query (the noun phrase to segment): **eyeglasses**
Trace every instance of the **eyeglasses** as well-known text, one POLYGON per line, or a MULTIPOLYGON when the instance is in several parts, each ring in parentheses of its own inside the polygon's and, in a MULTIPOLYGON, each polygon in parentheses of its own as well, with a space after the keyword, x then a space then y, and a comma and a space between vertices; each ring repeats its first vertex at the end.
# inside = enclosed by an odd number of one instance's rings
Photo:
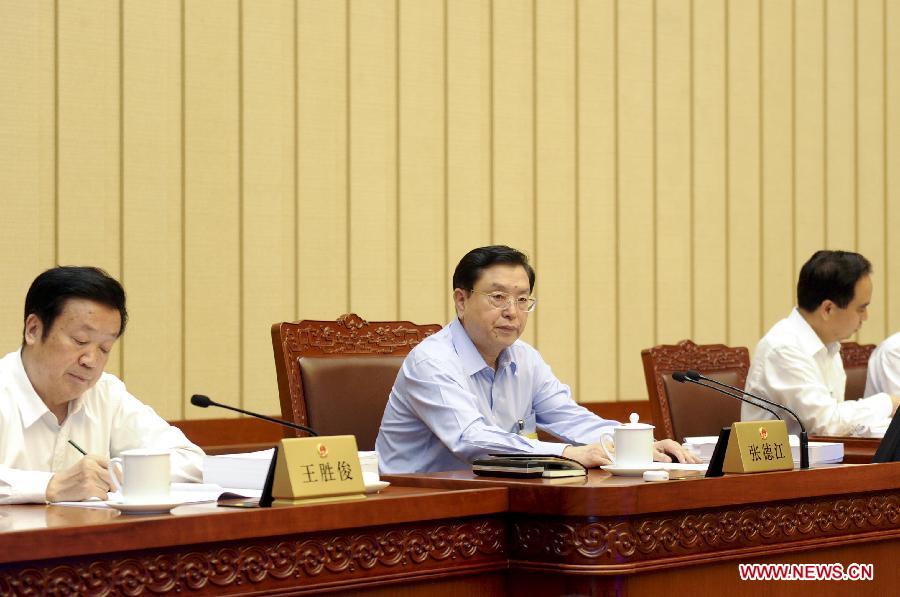
POLYGON ((500 292, 494 292, 490 293, 474 289, 471 289, 471 292, 478 293, 486 296, 490 305, 495 308, 502 309, 512 304, 520 311, 525 312, 531 312, 536 308, 537 299, 533 297, 520 297, 516 298, 508 294, 500 292))

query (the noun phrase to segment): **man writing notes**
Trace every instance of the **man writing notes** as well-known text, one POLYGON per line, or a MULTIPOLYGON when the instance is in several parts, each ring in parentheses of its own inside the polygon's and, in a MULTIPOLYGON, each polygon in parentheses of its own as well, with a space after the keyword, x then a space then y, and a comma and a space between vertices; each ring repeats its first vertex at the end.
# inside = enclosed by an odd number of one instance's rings
POLYGON ((25 299, 23 342, 21 348, 0 359, 0 503, 75 501, 93 498, 106 499, 113 486, 108 459, 130 448, 154 448, 171 450, 172 481, 199 481, 203 452, 181 433, 130 394, 119 379, 103 371, 113 345, 123 332, 127 321, 124 290, 118 282, 96 267, 57 267, 40 274, 32 284, 25 299))
MULTIPOLYGON (((535 349, 519 339, 537 302, 532 296, 536 274, 523 253, 503 245, 472 249, 457 265, 452 281, 457 317, 447 327, 418 344, 405 359, 391 391, 375 446, 383 473, 427 472, 466 469, 474 459, 493 453, 526 453, 563 455, 589 467, 610 464, 598 441, 603 430, 618 423, 598 417, 573 401, 569 387, 559 381, 535 349), (570 443, 543 442, 536 439, 536 428, 544 429, 570 443)), ((663 461, 698 462, 671 439, 655 442, 655 460, 663 461)))
MULTIPOLYGON (((883 392, 863 399, 844 401, 846 378, 840 354, 840 341, 853 335, 867 318, 867 310, 872 294, 871 264, 864 256, 851 252, 822 250, 815 253, 801 268, 797 288, 797 306, 788 317, 775 324, 757 346, 747 378, 746 391, 766 397, 791 409, 801 418, 810 434, 832 436, 868 435, 872 428, 883 427, 886 421, 896 410, 900 399, 883 392)), ((742 421, 772 418, 767 412, 745 403, 742 407, 742 421)), ((799 433, 799 426, 789 417, 785 417, 791 433, 799 433)))

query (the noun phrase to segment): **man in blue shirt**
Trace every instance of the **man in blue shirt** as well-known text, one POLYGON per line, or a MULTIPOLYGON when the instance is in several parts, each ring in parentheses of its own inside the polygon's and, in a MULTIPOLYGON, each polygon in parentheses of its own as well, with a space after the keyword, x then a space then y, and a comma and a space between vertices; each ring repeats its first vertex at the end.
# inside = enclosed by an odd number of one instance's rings
MULTIPOLYGON (((603 419, 573 401, 569 387, 558 380, 536 350, 519 339, 537 302, 531 295, 536 275, 525 254, 506 246, 490 246, 471 250, 459 263, 452 277, 457 318, 441 331, 429 337, 412 350, 401 367, 386 406, 376 444, 383 474, 467 469, 474 459, 491 453, 508 452, 563 455, 590 467, 611 464, 599 441, 601 431, 610 431, 618 422, 603 419), (569 443, 543 442, 535 438, 538 426, 569 443)), ((699 462, 672 440, 656 441, 654 458, 659 461, 699 462)))

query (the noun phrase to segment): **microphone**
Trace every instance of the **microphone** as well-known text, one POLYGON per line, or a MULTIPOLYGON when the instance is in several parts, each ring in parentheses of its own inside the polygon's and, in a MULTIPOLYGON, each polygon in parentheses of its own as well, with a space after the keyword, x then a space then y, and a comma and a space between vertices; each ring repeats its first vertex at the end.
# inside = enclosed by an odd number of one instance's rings
POLYGON ((707 384, 702 383, 696 379, 691 378, 687 373, 675 371, 672 375, 673 379, 681 383, 692 383, 721 393, 741 401, 763 409, 772 414, 776 419, 781 420, 776 414, 775 412, 765 406, 759 405, 741 396, 707 384))
MULTIPOLYGON (((752 394, 743 390, 705 376, 694 370, 689 370, 685 372, 687 378, 699 383, 697 380, 701 379, 719 386, 725 387, 764 403, 776 407, 785 411, 794 417, 801 429, 800 438, 800 443, 801 469, 809 469, 808 440, 808 435, 803 423, 794 411, 785 406, 757 395, 752 394)), ((758 404, 753 405, 772 413, 772 411, 758 404)))
POLYGON ((237 412, 291 428, 305 432, 312 436, 318 436, 318 433, 309 427, 291 422, 248 411, 235 407, 215 402, 205 395, 193 394, 190 401, 192 405, 203 408, 211 406, 219 407, 237 412))

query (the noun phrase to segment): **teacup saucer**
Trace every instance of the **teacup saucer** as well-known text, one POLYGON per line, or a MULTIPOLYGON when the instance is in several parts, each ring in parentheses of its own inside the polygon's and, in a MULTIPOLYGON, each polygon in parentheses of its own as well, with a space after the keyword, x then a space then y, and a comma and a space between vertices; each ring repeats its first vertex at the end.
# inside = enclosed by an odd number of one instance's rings
POLYGON ((708 463, 692 464, 673 462, 655 462, 650 465, 634 466, 625 466, 609 465, 601 466, 600 468, 614 475, 625 476, 641 477, 645 471, 652 470, 683 471, 693 471, 705 473, 708 467, 708 463))
POLYGON ((109 501, 107 505, 124 513, 133 514, 162 514, 170 512, 173 508, 185 504, 184 500, 178 501, 169 500, 159 501, 133 501, 124 500, 120 501, 109 501))
POLYGON ((628 466, 606 465, 599 467, 603 470, 615 475, 620 476, 641 477, 646 470, 658 470, 667 468, 661 463, 654 463, 650 465, 640 466, 628 466))
POLYGON ((365 482, 365 493, 369 494, 372 493, 378 493, 390 485, 390 482, 384 481, 379 480, 377 481, 365 482))

